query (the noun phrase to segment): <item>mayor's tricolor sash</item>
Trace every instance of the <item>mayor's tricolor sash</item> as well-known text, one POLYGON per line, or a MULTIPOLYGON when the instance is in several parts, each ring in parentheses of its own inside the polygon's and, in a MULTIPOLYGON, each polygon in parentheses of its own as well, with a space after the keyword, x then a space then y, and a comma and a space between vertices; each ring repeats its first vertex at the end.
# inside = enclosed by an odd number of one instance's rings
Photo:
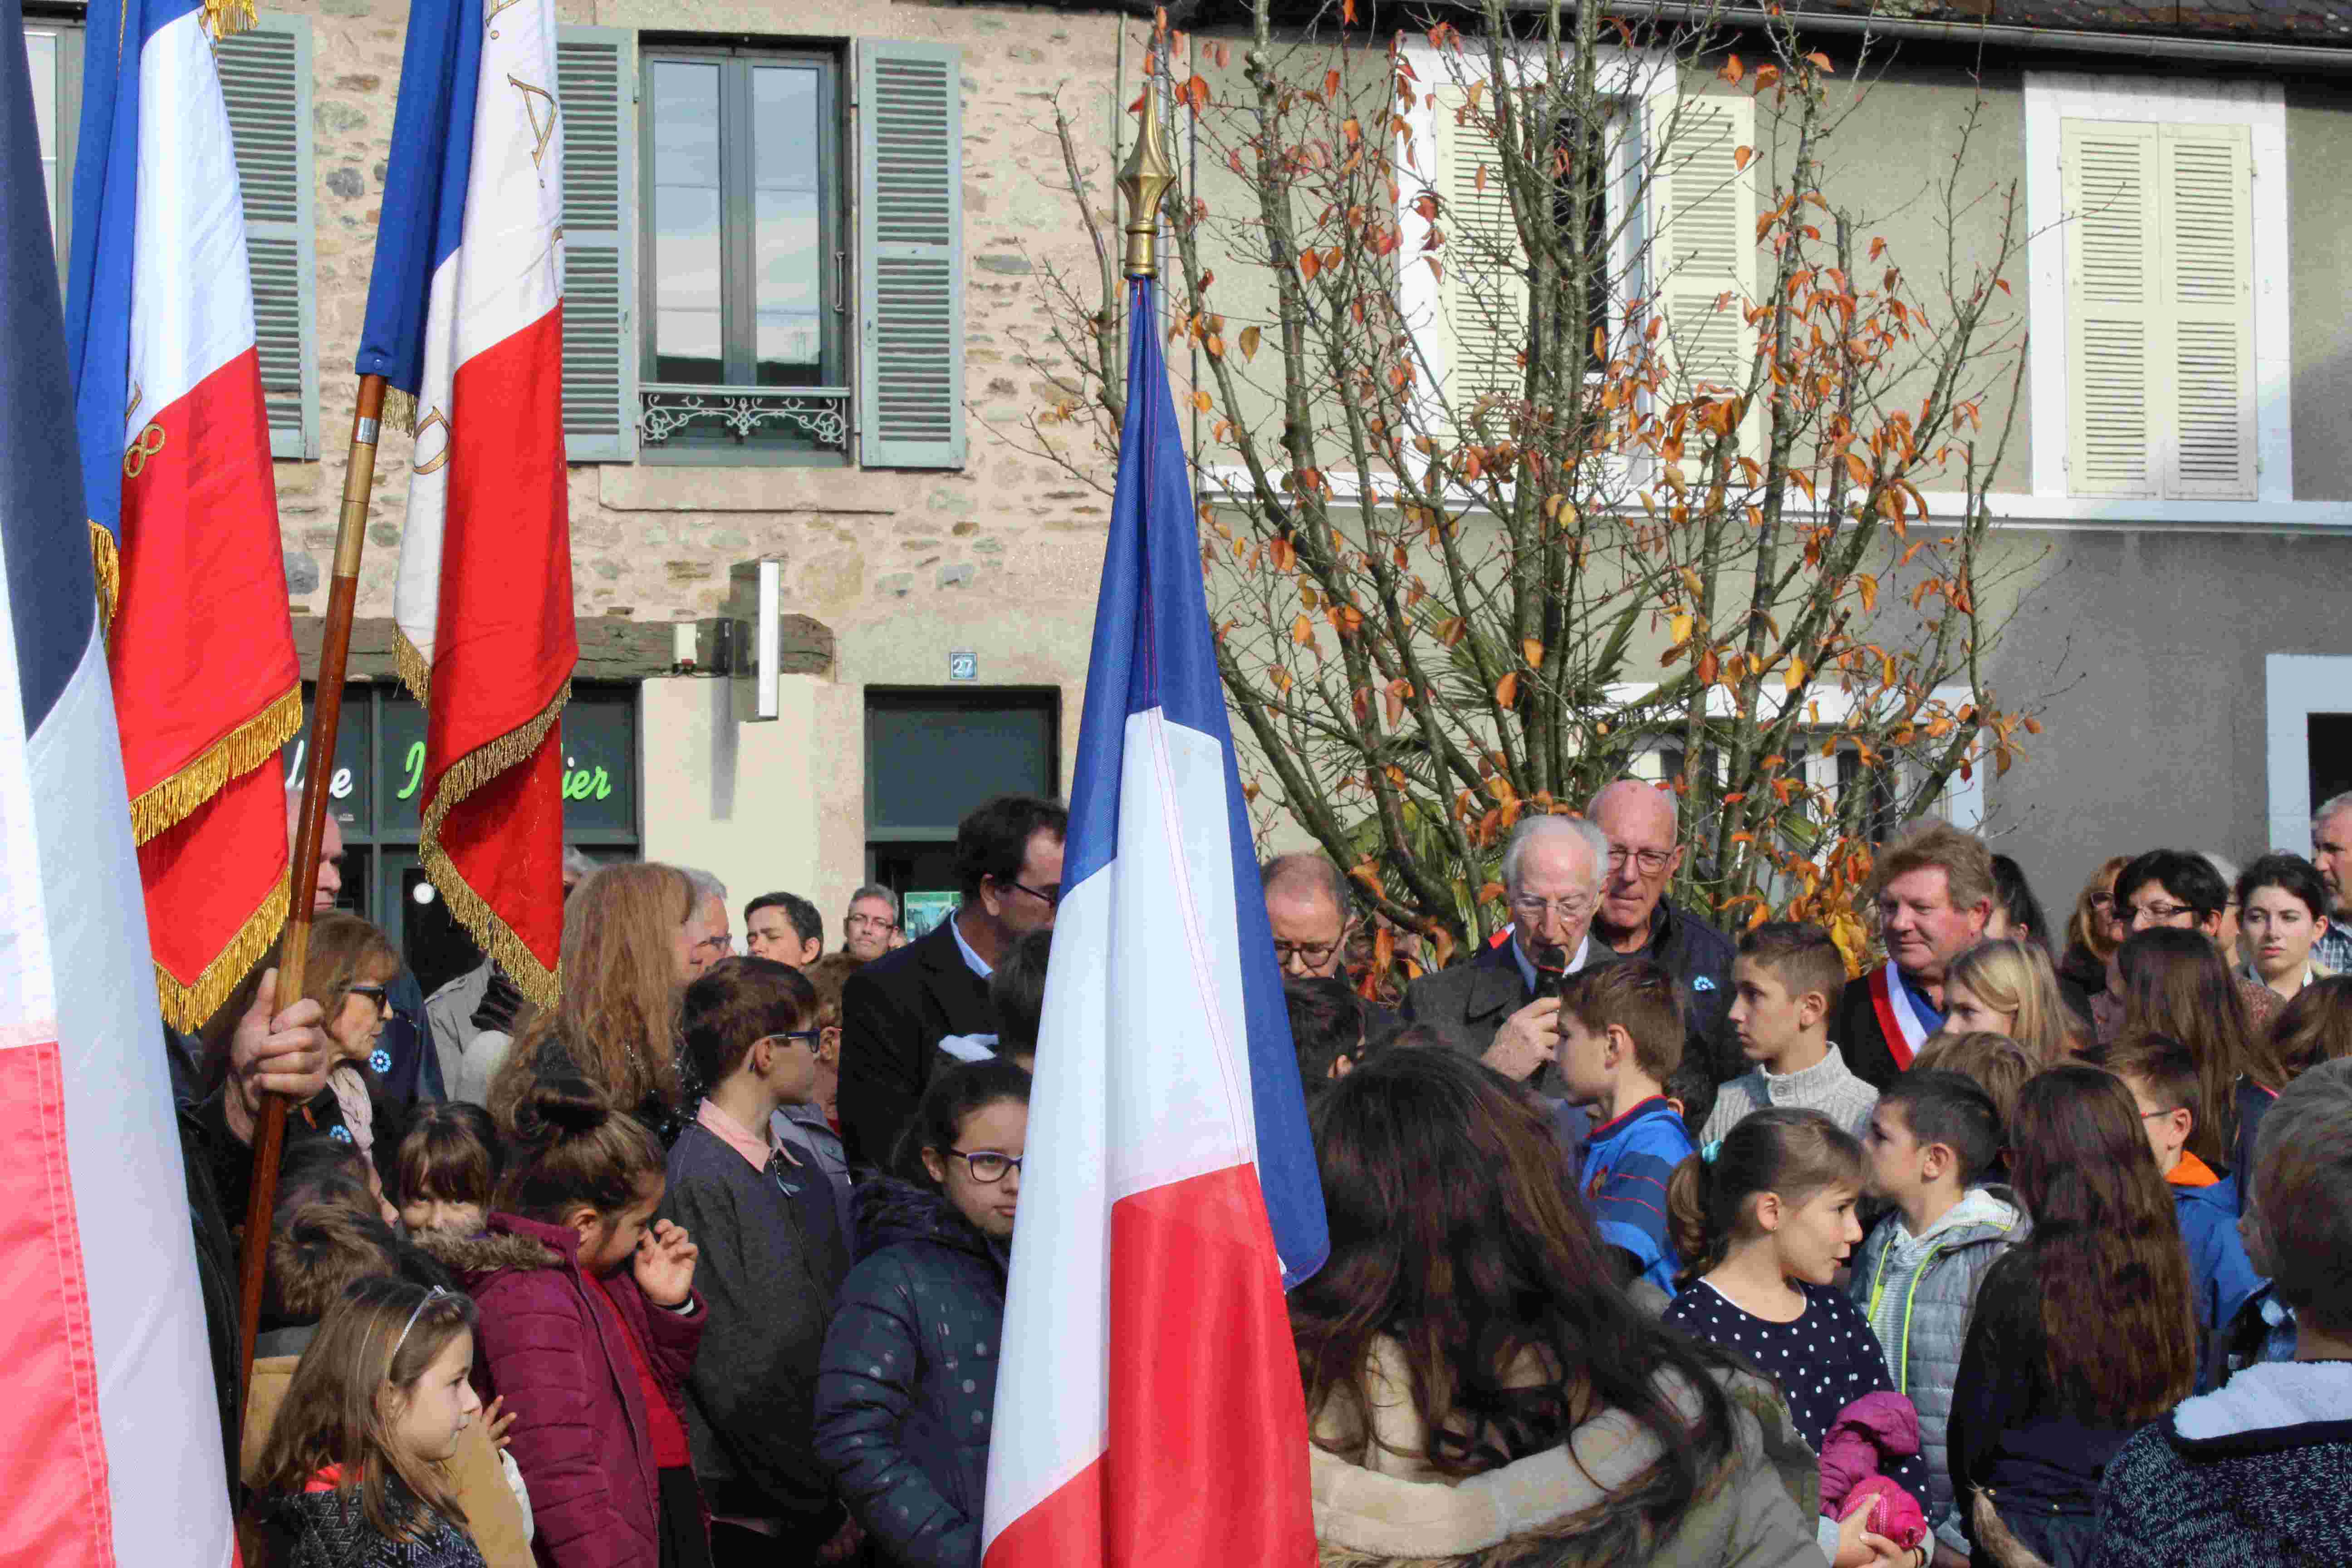
POLYGON ((1881 966, 1867 978, 1868 993, 1883 1034, 1898 1068, 1906 1071, 1919 1048, 1940 1026, 1940 1020, 1930 1015, 1897 976, 1892 963, 1881 966))

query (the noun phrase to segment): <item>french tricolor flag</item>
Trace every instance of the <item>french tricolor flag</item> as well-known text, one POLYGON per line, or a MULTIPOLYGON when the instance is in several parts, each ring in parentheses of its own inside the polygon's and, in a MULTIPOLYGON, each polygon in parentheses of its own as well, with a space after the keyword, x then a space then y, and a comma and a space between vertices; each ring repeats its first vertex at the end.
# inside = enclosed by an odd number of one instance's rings
POLYGON ((164 1044, 149 984, 149 943, 79 473, 55 268, 17 0, 0 0, 0 1272, 7 1300, 0 1317, 0 1562, 75 1568, 165 1563, 223 1568, 234 1558, 228 1487, 164 1044))
POLYGON ((67 327, 88 533, 108 610, 110 679, 154 947, 152 971, 167 1018, 190 1030, 211 1014, 277 936, 289 903, 280 750, 302 722, 299 674, 290 626, 237 168, 209 30, 251 20, 251 0, 93 0, 88 14, 67 327))
POLYGON ((394 603, 400 677, 427 710, 419 858, 451 908, 510 978, 542 1005, 552 1005, 561 935, 562 850, 559 720, 576 658, 562 406, 562 132, 557 94, 556 25, 551 0, 417 0, 411 5, 383 204, 357 368, 362 375, 382 375, 414 408, 408 504, 394 603))
POLYGON ((1194 503, 1165 375, 1150 281, 1132 281, 1127 418, 1080 732, 1062 900, 1055 928, 1006 1314, 983 1521, 987 1568, 1222 1563, 1295 1567, 1315 1562, 1303 1396, 1283 1292, 1318 1269, 1328 1249, 1321 1196, 1207 615, 1194 503))

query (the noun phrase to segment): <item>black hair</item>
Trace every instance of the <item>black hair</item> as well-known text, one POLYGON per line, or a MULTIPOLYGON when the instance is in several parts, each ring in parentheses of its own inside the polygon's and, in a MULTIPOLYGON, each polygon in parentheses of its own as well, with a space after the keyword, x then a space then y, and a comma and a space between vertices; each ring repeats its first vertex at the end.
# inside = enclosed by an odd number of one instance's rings
POLYGON ((987 988, 996 1020, 999 1054, 1034 1054, 1045 1002, 1046 974, 1052 942, 1051 928, 1030 931, 1014 942, 992 972, 987 988))
POLYGON ((2305 904, 2315 921, 2327 918, 2328 903, 2324 881, 2315 866, 2297 854, 2272 852, 2258 858, 2239 877, 2233 893, 2242 906, 2247 903, 2252 893, 2264 888, 2277 887, 2305 904))
POLYGON ((1999 1111, 1990 1094, 1974 1080, 1955 1071, 1915 1070, 1899 1075, 1879 1097, 1879 1105, 1899 1107, 1914 1139, 1922 1145, 1940 1144, 1951 1150, 1959 1166, 1959 1184, 1964 1189, 1973 1184, 1998 1162, 2002 1130, 1999 1111))
POLYGON ((743 916, 747 929, 754 914, 764 909, 774 908, 782 910, 801 942, 822 942, 824 931, 822 918, 818 910, 810 900, 791 892, 776 891, 761 895, 750 900, 744 908, 743 916))
POLYGON ((955 845, 955 862, 961 899, 976 905, 983 879, 992 879, 1008 887, 1016 880, 1031 837, 1042 831, 1057 839, 1067 835, 1067 809, 1059 803, 1032 795, 1008 795, 992 798, 966 816, 959 825, 955 845))
POLYGON ((976 1062, 960 1064, 937 1074, 927 1088, 916 1113, 901 1133, 893 1153, 892 1173, 915 1184, 935 1191, 940 1186, 929 1174, 921 1157, 926 1147, 944 1152, 952 1148, 967 1118, 992 1104, 1008 1100, 1028 1104, 1032 1079, 1029 1072, 1001 1056, 976 1062))
POLYGON ((2013 928, 2023 928, 2029 934, 2026 939, 2048 953, 2052 949, 2053 931, 2044 910, 2033 893, 2021 865, 2011 857, 1997 853, 1991 857, 1996 901, 2013 928))
POLYGON ((1365 1016, 1358 997, 1345 982, 1336 977, 1293 977, 1285 981, 1284 991, 1295 1052, 1304 1085, 1311 1094, 1330 1081, 1336 1063, 1343 1058, 1354 1060, 1366 1054, 1365 1016))
POLYGON ((2114 894, 2118 917, 2127 925, 2126 900, 2142 887, 2153 881, 2172 898, 2190 907, 2200 921, 2219 916, 2230 901, 2230 889, 2209 860, 2198 853, 2171 849, 2157 849, 2141 854, 2129 862, 2117 876, 2114 894))

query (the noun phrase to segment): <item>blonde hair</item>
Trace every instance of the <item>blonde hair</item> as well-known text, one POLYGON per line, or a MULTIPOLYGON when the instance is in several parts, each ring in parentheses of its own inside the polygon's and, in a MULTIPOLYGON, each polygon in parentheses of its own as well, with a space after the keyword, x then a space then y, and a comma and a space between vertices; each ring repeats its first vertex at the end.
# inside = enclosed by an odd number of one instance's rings
POLYGON ((391 1438, 394 1417, 384 1396, 413 1397, 419 1381, 457 1335, 472 1331, 478 1314, 467 1295, 380 1277, 357 1280, 329 1308, 299 1363, 260 1458, 254 1482, 257 1492, 279 1495, 300 1493, 323 1468, 341 1468, 335 1489, 347 1511, 354 1495, 370 1529, 389 1542, 419 1542, 431 1533, 431 1514, 461 1527, 467 1517, 441 1468, 403 1455, 391 1438), (415 1504, 393 1494, 395 1479, 415 1504))
POLYGON ((2132 858, 2118 855, 2105 861, 2081 889, 2066 931, 2067 951, 2080 950, 2103 963, 2115 953, 2120 943, 2114 938, 2112 915, 2115 880, 2132 858), (2097 918, 2093 903, 2094 896, 2103 892, 2110 899, 2110 918, 2097 918))
POLYGON ((2009 1123, 2025 1083, 2041 1069, 2014 1038, 1984 1031, 1957 1034, 1941 1030, 1925 1041, 1908 1070, 1912 1072, 1943 1071, 1956 1074, 1975 1082, 1991 1099, 2004 1129, 2009 1123))
POLYGON ((2008 1035, 2018 1042, 2039 1068, 2053 1065, 2067 1056, 2066 1009, 2058 989, 2055 973, 2045 952, 2037 945, 2007 939, 1982 942, 1961 955, 1947 970, 1946 985, 1960 984, 1993 1009, 2012 1015, 2008 1035))
POLYGON ((563 989, 555 1008, 534 1016, 494 1077, 485 1098, 502 1131, 512 1132, 516 1110, 538 1079, 542 1047, 552 1041, 570 1059, 572 1068, 620 1109, 634 1110, 652 1097, 674 1107, 682 1098, 677 1062, 682 990, 677 973, 674 938, 698 907, 693 886, 685 872, 656 862, 602 867, 575 888, 565 906, 562 950, 563 989))
POLYGON ((1892 880, 1918 869, 1939 868, 1947 874, 1948 903, 1957 910, 1993 902, 1997 894, 1991 855, 1982 839, 1933 817, 1912 822, 1878 849, 1869 889, 1874 901, 1892 880))

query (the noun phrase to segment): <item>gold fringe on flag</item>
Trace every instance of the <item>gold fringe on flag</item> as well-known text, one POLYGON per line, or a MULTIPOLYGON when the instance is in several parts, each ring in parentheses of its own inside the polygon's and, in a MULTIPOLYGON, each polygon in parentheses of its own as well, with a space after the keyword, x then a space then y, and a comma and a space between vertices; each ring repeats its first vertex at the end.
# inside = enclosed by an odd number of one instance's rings
POLYGON ((401 628, 394 626, 394 652, 397 677, 420 706, 427 706, 431 679, 429 662, 401 628))
POLYGON ((290 908, 290 866, 277 880, 260 906, 192 985, 184 986, 159 963, 153 967, 163 1015, 171 1027, 193 1034, 221 1007, 252 968, 278 940, 290 908))
POLYGON ((110 634, 120 591, 120 565, 116 541, 107 529, 91 520, 89 523, 101 635, 110 634))
POLYGON ((413 436, 415 430, 417 413, 415 394, 396 388, 387 388, 382 417, 383 424, 413 436))
POLYGON ((255 0, 202 0, 203 26, 216 42, 226 37, 249 30, 258 24, 255 0))
POLYGON ((451 811, 488 781, 525 761, 553 728, 572 691, 569 679, 549 706, 523 725, 462 757, 446 772, 425 811, 420 830, 419 857, 432 882, 477 942, 525 995, 539 1007, 551 1009, 557 1005, 561 981, 560 963, 553 971, 545 966, 461 875, 438 841, 440 826, 451 811))
POLYGON ((304 713, 299 685, 288 690, 178 771, 134 797, 130 804, 136 844, 143 845, 190 815, 230 781, 262 764, 301 731, 304 713))

